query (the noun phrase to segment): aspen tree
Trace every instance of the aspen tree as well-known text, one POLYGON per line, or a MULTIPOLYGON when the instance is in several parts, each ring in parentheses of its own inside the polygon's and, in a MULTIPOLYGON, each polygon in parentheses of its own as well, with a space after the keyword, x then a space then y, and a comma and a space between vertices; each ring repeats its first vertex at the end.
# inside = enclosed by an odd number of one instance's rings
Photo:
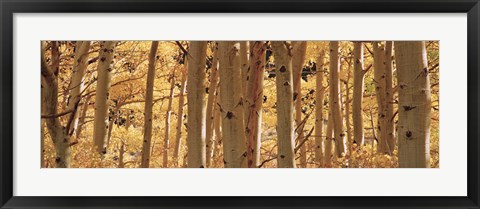
POLYGON ((354 132, 353 136, 354 143, 360 146, 364 144, 364 135, 363 112, 363 103, 364 81, 365 72, 364 70, 363 51, 363 46, 362 42, 354 42, 354 70, 353 74, 354 80, 352 108, 353 132, 354 132))
POLYGON ((247 78, 247 92, 246 96, 247 122, 246 134, 247 136, 247 151, 248 167, 258 167, 260 162, 261 134, 263 94, 263 88, 266 59, 266 41, 252 41, 250 44, 250 68, 247 78))
POLYGON ((293 98, 293 88, 292 65, 292 49, 291 42, 287 41, 272 41, 272 46, 274 54, 276 70, 277 107, 277 132, 278 140, 277 163, 279 168, 295 168, 294 140, 293 109, 294 111, 293 98))
POLYGON ((377 148, 377 152, 382 154, 386 153, 390 153, 386 141, 387 140, 386 133, 386 95, 385 62, 385 58, 384 60, 385 52, 384 45, 377 41, 373 41, 374 59, 374 78, 376 94, 378 110, 378 133, 377 137, 378 141, 377 148))
POLYGON ((227 168, 247 167, 246 152, 246 144, 244 118, 244 103, 241 89, 243 80, 242 78, 240 62, 240 43, 232 41, 223 41, 219 43, 221 53, 220 66, 220 105, 222 113, 223 151, 224 149, 224 166, 227 168))
POLYGON ((150 152, 151 148, 152 128, 152 121, 153 95, 153 91, 155 75, 156 56, 159 42, 157 41, 152 41, 152 42, 148 59, 148 71, 147 76, 146 89, 145 104, 144 132, 142 151, 142 157, 141 168, 148 168, 150 164, 150 152))
POLYGON ((168 167, 168 153, 170 141, 170 124, 171 120, 172 106, 174 94, 175 82, 175 78, 173 74, 172 74, 169 79, 171 84, 170 87, 168 101, 167 110, 165 118, 165 134, 163 152, 163 166, 164 168, 168 167))
POLYGON ((217 84, 217 89, 215 97, 214 108, 214 119, 213 123, 215 135, 215 138, 216 142, 214 148, 213 146, 212 160, 217 160, 215 161, 222 160, 223 163, 223 156, 221 146, 222 148, 222 117, 219 106, 220 100, 219 87, 217 84))
POLYGON ((345 82, 345 91, 346 96, 344 97, 345 115, 345 123, 347 136, 348 148, 348 152, 351 153, 353 149, 353 140, 351 123, 350 118, 351 111, 350 104, 350 86, 349 82, 350 82, 351 69, 350 62, 347 61, 347 68, 346 66, 347 74, 347 78, 345 82))
POLYGON ((50 66, 47 64, 45 56, 46 50, 46 43, 42 41, 41 54, 41 72, 42 78, 41 82, 42 104, 42 115, 46 115, 48 117, 43 117, 49 134, 54 143, 56 156, 55 158, 56 168, 66 168, 70 167, 70 162, 71 158, 70 153, 71 151, 69 141, 69 137, 66 130, 66 127, 61 124, 60 120, 56 115, 58 112, 58 83, 59 59, 58 46, 56 42, 51 42, 52 54, 52 65, 50 66))
POLYGON ((175 165, 175 166, 179 166, 180 152, 182 144, 182 131, 184 124, 183 125, 184 117, 184 112, 185 98, 184 100, 185 95, 187 80, 187 68, 189 67, 185 67, 187 64, 186 61, 184 65, 184 69, 182 73, 181 85, 179 95, 178 104, 178 108, 176 132, 176 142, 173 157, 175 165))
POLYGON ((205 74, 206 61, 207 41, 191 41, 190 44, 189 54, 187 57, 188 62, 187 87, 187 98, 188 102, 187 109, 187 146, 188 150, 187 159, 187 166, 190 168, 206 168, 206 140, 205 142, 206 134, 206 121, 205 89, 206 73, 205 74))
POLYGON ((106 143, 108 127, 108 104, 110 85, 112 67, 114 51, 116 43, 115 41, 102 41, 99 56, 97 67, 97 84, 95 102, 94 130, 94 140, 97 152, 101 154, 106 153, 106 143))
POLYGON ((399 101, 399 114, 398 135, 399 147, 398 151, 399 167, 404 168, 426 168, 430 167, 430 139, 431 105, 430 84, 428 72, 427 55, 424 41, 400 41, 395 43, 395 55, 397 70, 399 101))
POLYGON ((324 146, 323 133, 324 135, 323 128, 324 119, 323 108, 325 92, 325 88, 323 84, 324 76, 324 51, 322 50, 317 58, 316 63, 316 80, 315 103, 315 161, 319 167, 323 166, 324 156, 324 146))
POLYGON ((334 138, 336 147, 336 151, 337 157, 342 157, 342 153, 346 154, 346 147, 345 134, 343 128, 343 121, 341 107, 341 100, 340 96, 341 96, 339 72, 340 68, 339 67, 339 41, 331 41, 330 44, 330 92, 332 100, 331 101, 331 105, 332 113, 334 132, 334 138))
POLYGON ((325 164, 328 168, 329 167, 331 166, 331 162, 333 157, 333 150, 332 152, 333 144, 333 131, 334 127, 333 112, 332 114, 333 110, 331 103, 332 100, 333 102, 333 97, 332 99, 329 93, 329 109, 327 126, 326 130, 325 145, 325 160, 324 158, 325 164))
POLYGON ((393 105, 394 101, 393 84, 393 58, 392 54, 393 50, 393 41, 386 41, 385 48, 385 75, 386 83, 385 81, 386 86, 385 90, 386 92, 385 113, 386 111, 385 118, 386 144, 388 149, 388 153, 391 155, 395 147, 395 137, 394 119, 393 121, 394 114, 394 110, 393 105))
MULTIPOLYGON (((76 43, 74 58, 74 64, 72 74, 72 78, 69 87, 70 92, 68 102, 68 109, 71 110, 76 109, 79 104, 82 97, 81 92, 83 89, 83 81, 85 72, 87 65, 88 54, 90 47, 90 41, 80 41, 76 43)), ((70 126, 70 130, 67 131, 71 136, 76 129, 78 125, 78 113, 77 111, 73 118, 73 125, 70 126)))
MULTIPOLYGON (((242 95, 245 99, 245 95, 247 94, 247 78, 249 74, 250 69, 249 66, 249 56, 250 52, 249 48, 249 41, 240 41, 240 59, 241 75, 242 81, 243 79, 242 86, 242 95)), ((245 116, 245 120, 247 118, 246 114, 245 116)), ((243 109, 246 111, 247 111, 247 109, 243 109)), ((247 112, 244 113, 247 114, 247 112)))
MULTIPOLYGON (((301 86, 301 80, 303 65, 305 61, 307 45, 307 41, 298 41, 293 43, 292 67, 293 85, 293 97, 295 108, 295 121, 297 133, 297 138, 298 142, 303 141, 304 137, 304 122, 302 126, 302 117, 302 102, 301 97, 302 99, 301 86)), ((306 145, 305 144, 300 147, 300 167, 306 167, 307 163, 306 145)))
POLYGON ((213 147, 215 146, 214 139, 214 109, 216 105, 215 103, 216 101, 217 87, 219 82, 218 67, 219 62, 218 59, 218 43, 214 43, 213 49, 213 53, 212 66, 210 70, 210 82, 209 87, 206 110, 206 128, 207 126, 206 133, 206 161, 207 167, 210 167, 212 155, 213 155, 213 147))
POLYGON ((89 103, 92 96, 90 94, 83 99, 84 101, 80 114, 78 118, 78 124, 75 133, 75 138, 78 139, 81 137, 81 134, 83 130, 83 128, 82 128, 85 121, 85 118, 90 104, 89 103))

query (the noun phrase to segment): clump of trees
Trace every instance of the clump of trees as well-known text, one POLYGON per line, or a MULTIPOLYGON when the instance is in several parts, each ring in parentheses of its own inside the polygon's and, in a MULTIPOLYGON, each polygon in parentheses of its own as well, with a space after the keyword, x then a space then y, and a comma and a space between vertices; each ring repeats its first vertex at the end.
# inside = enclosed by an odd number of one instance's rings
POLYGON ((438 128, 439 100, 439 43, 434 41, 126 41, 43 41, 41 45, 42 168, 88 167, 147 168, 153 167, 226 168, 374 168, 426 168, 439 166, 438 128))

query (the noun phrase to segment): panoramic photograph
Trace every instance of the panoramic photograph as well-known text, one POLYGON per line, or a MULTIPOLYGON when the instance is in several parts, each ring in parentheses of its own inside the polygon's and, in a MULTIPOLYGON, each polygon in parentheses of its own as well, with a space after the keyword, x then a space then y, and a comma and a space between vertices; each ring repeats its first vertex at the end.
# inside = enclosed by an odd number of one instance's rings
POLYGON ((402 41, 388 40, 304 41, 287 40, 195 41, 183 40, 177 41, 45 40, 40 42, 41 54, 40 72, 41 86, 41 168, 439 168, 439 87, 439 40, 402 41))

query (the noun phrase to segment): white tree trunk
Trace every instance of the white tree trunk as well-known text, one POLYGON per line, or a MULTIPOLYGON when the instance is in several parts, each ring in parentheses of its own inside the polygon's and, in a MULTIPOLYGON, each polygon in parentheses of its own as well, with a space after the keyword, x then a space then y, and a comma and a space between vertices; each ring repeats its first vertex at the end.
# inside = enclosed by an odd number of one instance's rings
POLYGON ((323 127, 324 119, 323 108, 325 92, 325 88, 323 83, 324 77, 324 51, 322 50, 317 58, 316 63, 316 81, 315 104, 315 162, 318 167, 322 167, 324 163, 324 152, 323 127))
POLYGON ((353 142, 360 146, 364 144, 364 134, 363 111, 363 103, 364 81, 364 74, 365 76, 364 68, 363 53, 364 51, 362 42, 354 42, 354 76, 353 74, 354 80, 352 108, 353 132, 353 142))
MULTIPOLYGON (((301 87, 301 77, 306 55, 307 43, 306 41, 299 41, 293 43, 292 69, 293 83, 293 97, 295 108, 295 121, 297 133, 297 141, 299 145, 304 139, 304 128, 305 122, 302 126, 301 124, 303 120, 302 117, 302 103, 301 96, 302 98, 301 87)), ((303 144, 300 148, 300 167, 306 168, 307 163, 306 144, 303 144)))
POLYGON ((393 60, 392 56, 393 48, 393 41, 386 41, 385 54, 385 73, 386 83, 385 81, 386 87, 386 100, 385 104, 386 106, 385 110, 386 112, 385 121, 386 141, 387 149, 390 151, 387 153, 391 154, 395 147, 395 137, 394 118, 393 120, 394 114, 394 110, 393 106, 394 102, 393 83, 393 60))
MULTIPOLYGON (((247 78, 249 74, 250 69, 249 66, 249 59, 250 49, 249 51, 250 46, 248 45, 250 45, 249 41, 240 41, 240 57, 241 77, 243 81, 242 84, 242 96, 244 99, 247 94, 247 78)), ((245 108, 244 110, 246 115, 247 113, 247 109, 245 108)), ((247 117, 245 114, 244 119, 247 119, 247 117)))
POLYGON ((397 70, 397 74, 399 89, 399 117, 398 134, 399 148, 398 152, 399 166, 402 168, 426 168, 430 167, 430 138, 431 106, 430 83, 428 74, 427 55, 424 41, 400 41, 395 43, 395 54, 397 70))
POLYGON ((41 63, 41 69, 42 79, 41 83, 42 103, 42 115, 52 116, 44 119, 48 131, 55 146, 56 155, 55 162, 57 168, 66 168, 70 167, 70 161, 71 157, 70 155, 71 149, 70 151, 69 137, 64 126, 60 123, 59 117, 55 116, 58 112, 58 78, 56 72, 58 69, 58 49, 56 43, 52 42, 52 56, 53 70, 47 65, 45 57, 45 42, 42 42, 41 63))
POLYGON ((214 145, 215 147, 214 134, 214 111, 216 104, 216 98, 218 83, 219 82, 218 67, 219 63, 218 58, 218 43, 214 43, 215 45, 213 49, 213 53, 212 66, 210 70, 210 81, 209 88, 206 111, 206 127, 207 125, 206 134, 206 161, 207 167, 211 167, 210 166, 212 160, 213 150, 214 145))
POLYGON ((178 113, 176 131, 176 142, 174 152, 174 162, 176 167, 177 167, 181 164, 179 162, 180 158, 180 154, 182 143, 182 131, 184 124, 183 125, 185 100, 184 98, 186 87, 187 81, 186 83, 187 75, 187 69, 185 69, 185 70, 182 74, 182 78, 179 96, 178 107, 178 113))
POLYGON ((207 43, 206 41, 192 41, 190 44, 190 49, 188 57, 187 55, 188 60, 187 97, 188 102, 187 109, 187 139, 188 155, 187 159, 188 161, 187 165, 191 168, 206 168, 206 121, 205 123, 206 115, 205 92, 206 84, 205 86, 206 75, 205 71, 207 43))
POLYGON ((175 82, 175 78, 173 74, 170 79, 171 84, 170 88, 169 97, 166 115, 165 122, 165 134, 163 152, 163 167, 166 168, 168 167, 168 152, 170 145, 170 123, 172 110, 172 106, 174 94, 175 82))
POLYGON ((244 118, 245 113, 244 108, 243 94, 241 90, 243 81, 241 72, 240 57, 240 43, 232 41, 223 41, 219 43, 221 55, 220 64, 220 103, 222 114, 223 147, 224 149, 224 166, 227 168, 235 168, 246 167, 247 163, 246 158, 246 146, 244 118))
POLYGON ((277 106, 277 135, 278 140, 277 163, 279 168, 295 168, 294 139, 293 113, 294 115, 293 95, 292 61, 292 52, 291 43, 287 41, 273 41, 271 44, 273 49, 275 61, 276 71, 277 106))
POLYGON ((261 133, 263 94, 263 88, 266 59, 266 45, 265 41, 255 41, 250 44, 250 68, 247 78, 247 95, 246 93, 247 125, 246 131, 247 139, 247 156, 248 162, 247 164, 249 168, 254 167, 258 167, 260 163, 261 133))
POLYGON ((331 107, 331 103, 330 101, 334 101, 330 93, 329 95, 329 108, 327 127, 325 141, 325 164, 328 168, 329 167, 331 166, 331 162, 333 157, 333 153, 332 149, 333 145, 333 128, 334 130, 333 116, 332 111, 333 113, 333 108, 331 107))
POLYGON ((345 134, 343 128, 343 121, 341 107, 341 97, 340 99, 341 94, 339 76, 339 41, 331 41, 330 44, 330 93, 332 97, 331 104, 330 102, 333 111, 333 115, 334 137, 336 147, 336 151, 337 157, 342 157, 342 153, 346 153, 346 147, 345 134))
POLYGON ((155 76, 155 71, 156 57, 159 41, 152 41, 151 47, 148 59, 149 60, 148 67, 146 86, 145 106, 144 113, 145 114, 144 121, 144 130, 142 152, 142 157, 141 168, 148 168, 150 164, 150 152, 151 148, 152 128, 152 123, 153 93, 154 84, 155 76))
MULTIPOLYGON (((82 97, 81 92, 83 89, 83 82, 85 71, 87 67, 88 54, 90 46, 90 41, 76 41, 74 60, 74 64, 72 74, 72 78, 69 87, 68 87, 70 91, 68 103, 68 110, 72 110, 76 109, 82 97)), ((73 117, 73 123, 68 131, 70 135, 75 131, 78 125, 78 116, 77 118, 79 112, 75 111, 77 113, 73 117)))
POLYGON ((102 154, 106 153, 106 142, 108 127, 108 104, 107 102, 109 98, 110 83, 112 67, 114 51, 116 43, 115 41, 102 41, 99 56, 97 67, 97 85, 95 103, 94 130, 94 140, 96 148, 98 153, 102 154))
POLYGON ((375 41, 373 42, 374 56, 374 75, 376 94, 378 110, 378 132, 377 137, 378 141, 377 148, 377 152, 383 154, 390 153, 386 141, 387 137, 386 136, 386 96, 385 61, 385 51, 384 46, 379 42, 375 41))
POLYGON ((83 130, 83 127, 85 120, 86 115, 89 107, 89 103, 91 98, 91 95, 84 97, 84 102, 79 116, 78 119, 78 124, 75 133, 75 138, 78 139, 81 137, 81 134, 83 130))
POLYGON ((345 110, 345 123, 346 129, 348 153, 352 153, 353 149, 353 140, 351 123, 350 118, 351 111, 350 96, 350 84, 351 70, 351 66, 349 62, 347 62, 346 72, 347 76, 345 83, 345 96, 343 101, 345 110))

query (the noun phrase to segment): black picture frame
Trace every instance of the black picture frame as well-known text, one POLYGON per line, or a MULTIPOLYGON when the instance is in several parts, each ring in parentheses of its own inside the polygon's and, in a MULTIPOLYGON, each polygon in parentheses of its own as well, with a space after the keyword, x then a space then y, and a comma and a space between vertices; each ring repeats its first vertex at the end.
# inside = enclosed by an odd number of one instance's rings
POLYGON ((1 120, 0 133, 0 204, 1 208, 119 208, 308 208, 463 208, 468 209, 479 208, 479 153, 480 149, 478 141, 480 128, 478 127, 479 111, 479 63, 480 57, 479 48, 479 21, 480 5, 478 0, 351 0, 229 0, 143 0, 139 1, 131 0, 36 0, 0 0, 1 22, 0 61, 1 65, 0 78, 0 116, 1 120), (199 197, 39 197, 31 197, 13 196, 13 120, 13 111, 15 107, 13 100, 13 20, 14 13, 204 13, 202 12, 223 13, 277 13, 281 12, 292 13, 468 13, 468 154, 468 195, 464 197, 363 197, 359 196, 351 197, 273 197, 269 196, 261 197, 213 197, 209 196, 199 197))

